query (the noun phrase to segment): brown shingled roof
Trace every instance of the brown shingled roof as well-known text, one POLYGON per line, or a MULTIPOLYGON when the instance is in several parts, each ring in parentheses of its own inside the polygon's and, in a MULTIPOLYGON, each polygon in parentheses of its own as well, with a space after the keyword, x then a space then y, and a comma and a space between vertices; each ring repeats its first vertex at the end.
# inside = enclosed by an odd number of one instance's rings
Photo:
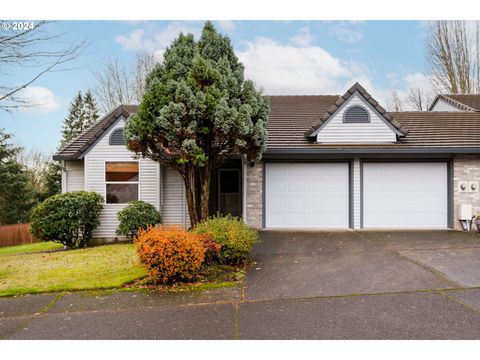
POLYGON ((122 115, 126 118, 132 113, 136 112, 138 107, 135 105, 121 105, 103 117, 98 121, 60 149, 53 157, 54 160, 78 159, 113 123, 122 115))
POLYGON ((320 120, 325 112, 341 97, 338 95, 325 95, 327 96, 318 95, 316 96, 270 96, 270 109, 269 120, 267 125, 268 139, 268 147, 283 147, 303 145, 310 142, 305 137, 305 131, 320 120))
POLYGON ((451 99, 459 104, 456 105, 460 107, 467 111, 480 111, 480 94, 449 94, 447 95, 442 95, 445 99, 445 97, 451 99))
MULTIPOLYGON (((318 122, 333 105, 338 104, 339 96, 270 96, 270 112, 267 128, 268 134, 267 151, 276 152, 307 149, 348 149, 352 150, 369 148, 379 149, 452 148, 475 148, 480 151, 480 112, 392 112, 383 114, 409 134, 395 143, 383 144, 321 144, 305 137, 305 133, 313 124, 318 122)), ((68 145, 54 156, 55 160, 77 159, 110 127, 121 114, 127 117, 137 110, 137 106, 122 106, 110 113, 68 145)))

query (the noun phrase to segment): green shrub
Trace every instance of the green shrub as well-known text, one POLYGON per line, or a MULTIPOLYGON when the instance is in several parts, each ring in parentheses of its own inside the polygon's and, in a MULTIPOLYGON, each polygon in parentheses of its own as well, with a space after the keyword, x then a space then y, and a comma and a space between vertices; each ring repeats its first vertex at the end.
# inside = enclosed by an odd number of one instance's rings
POLYGON ((144 230, 151 226, 158 224, 161 222, 160 214, 154 206, 144 201, 130 201, 127 207, 117 213, 117 217, 120 222, 116 231, 118 235, 123 235, 132 238, 136 235, 140 229, 144 230))
POLYGON ((53 196, 40 203, 33 211, 30 218, 30 230, 33 235, 42 240, 59 242, 70 248, 81 247, 86 246, 91 239, 93 230, 99 225, 99 216, 100 212, 103 207, 103 197, 96 192, 76 191, 53 196))
POLYGON ((251 257, 252 248, 258 239, 258 234, 256 230, 249 226, 239 219, 229 215, 227 216, 214 216, 198 224, 193 231, 199 234, 209 234, 213 240, 221 245, 220 254, 217 259, 220 263, 237 264, 243 262, 251 257))

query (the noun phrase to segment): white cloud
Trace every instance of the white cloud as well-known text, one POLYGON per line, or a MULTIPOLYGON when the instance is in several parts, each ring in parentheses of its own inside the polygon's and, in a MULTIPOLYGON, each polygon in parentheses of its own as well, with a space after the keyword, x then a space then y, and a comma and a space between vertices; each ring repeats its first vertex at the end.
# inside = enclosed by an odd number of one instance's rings
POLYGON ((115 37, 115 41, 119 44, 126 50, 141 50, 154 51, 162 54, 166 47, 170 45, 174 39, 178 37, 181 31, 185 34, 192 33, 197 37, 200 35, 201 29, 200 27, 194 27, 189 24, 187 24, 180 22, 172 22, 162 31, 146 31, 143 29, 138 29, 134 30, 127 35, 119 35, 115 37))
POLYGON ((304 27, 300 29, 298 34, 292 37, 289 41, 292 45, 301 46, 303 47, 308 46, 312 43, 313 39, 313 35, 310 32, 309 28, 308 27, 304 27))
POLYGON ((223 31, 231 32, 235 30, 235 22, 232 20, 218 20, 216 22, 223 31))
POLYGON ((359 41, 363 38, 363 34, 358 28, 354 26, 359 23, 345 22, 340 22, 333 25, 330 29, 330 34, 337 37, 340 40, 349 43, 354 43, 359 41))
POLYGON ((359 81, 366 87, 371 86, 368 70, 365 66, 335 57, 319 46, 295 46, 291 44, 282 44, 272 39, 259 37, 253 41, 247 42, 244 50, 237 52, 239 59, 245 66, 245 73, 246 77, 253 80, 258 85, 264 87, 265 93, 270 95, 279 94, 289 95, 302 94, 343 94, 355 81, 359 81))
POLYGON ((28 86, 28 87, 18 92, 16 95, 17 98, 25 103, 25 107, 19 108, 19 111, 24 112, 32 112, 49 113, 57 111, 60 107, 60 102, 58 98, 48 88, 40 86, 28 86))

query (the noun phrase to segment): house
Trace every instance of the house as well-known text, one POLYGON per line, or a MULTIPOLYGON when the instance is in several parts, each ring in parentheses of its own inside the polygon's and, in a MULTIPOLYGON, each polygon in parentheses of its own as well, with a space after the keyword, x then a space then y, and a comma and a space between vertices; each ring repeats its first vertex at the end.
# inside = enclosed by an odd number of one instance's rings
POLYGON ((439 94, 434 100, 427 110, 432 111, 480 111, 480 94, 447 94, 449 95, 439 94))
MULTIPOLYGON (((267 149, 260 163, 248 164, 244 158, 234 158, 219 169, 212 182, 211 212, 232 213, 257 228, 276 229, 346 229, 401 228, 460 229, 459 210, 461 204, 470 204, 480 212, 480 194, 477 189, 480 178, 480 112, 462 108, 458 111, 386 112, 360 84, 356 83, 342 96, 271 96, 267 149)), ((126 118, 136 110, 136 106, 120 106, 55 154, 54 159, 63 162, 62 188, 64 192, 78 190, 96 191, 105 196, 106 202, 95 237, 114 238, 117 224, 116 214, 129 200, 143 199, 160 209, 164 223, 178 223, 188 226, 188 215, 183 182, 177 172, 148 159, 134 160, 124 144, 122 129, 126 118)))

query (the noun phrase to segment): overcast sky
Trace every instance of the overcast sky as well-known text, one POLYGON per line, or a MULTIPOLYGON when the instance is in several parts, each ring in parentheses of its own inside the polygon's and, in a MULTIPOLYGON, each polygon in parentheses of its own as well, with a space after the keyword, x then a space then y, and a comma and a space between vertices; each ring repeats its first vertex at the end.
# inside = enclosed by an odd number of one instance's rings
MULTIPOLYGON (((390 99, 392 87, 401 93, 413 84, 425 84, 425 38, 428 32, 428 23, 419 21, 358 21, 354 22, 334 21, 215 21, 215 25, 221 32, 230 36, 238 56, 245 66, 246 77, 251 79, 268 94, 342 94, 357 80, 386 107, 390 99)), ((52 23, 51 31, 64 32, 63 45, 87 38, 90 42, 90 46, 68 71, 49 73, 25 90, 23 96, 40 106, 11 113, 0 113, 0 127, 15 135, 16 142, 26 147, 52 153, 58 146, 62 121, 67 114, 69 104, 76 93, 91 88, 95 85, 93 72, 109 57, 117 58, 127 67, 132 66, 137 50, 152 50, 161 53, 181 31, 193 33, 197 38, 204 22, 193 21, 65 21, 52 23)), ((27 69, 18 69, 18 73, 0 76, 0 83, 9 84, 27 79, 31 72, 27 69)))

